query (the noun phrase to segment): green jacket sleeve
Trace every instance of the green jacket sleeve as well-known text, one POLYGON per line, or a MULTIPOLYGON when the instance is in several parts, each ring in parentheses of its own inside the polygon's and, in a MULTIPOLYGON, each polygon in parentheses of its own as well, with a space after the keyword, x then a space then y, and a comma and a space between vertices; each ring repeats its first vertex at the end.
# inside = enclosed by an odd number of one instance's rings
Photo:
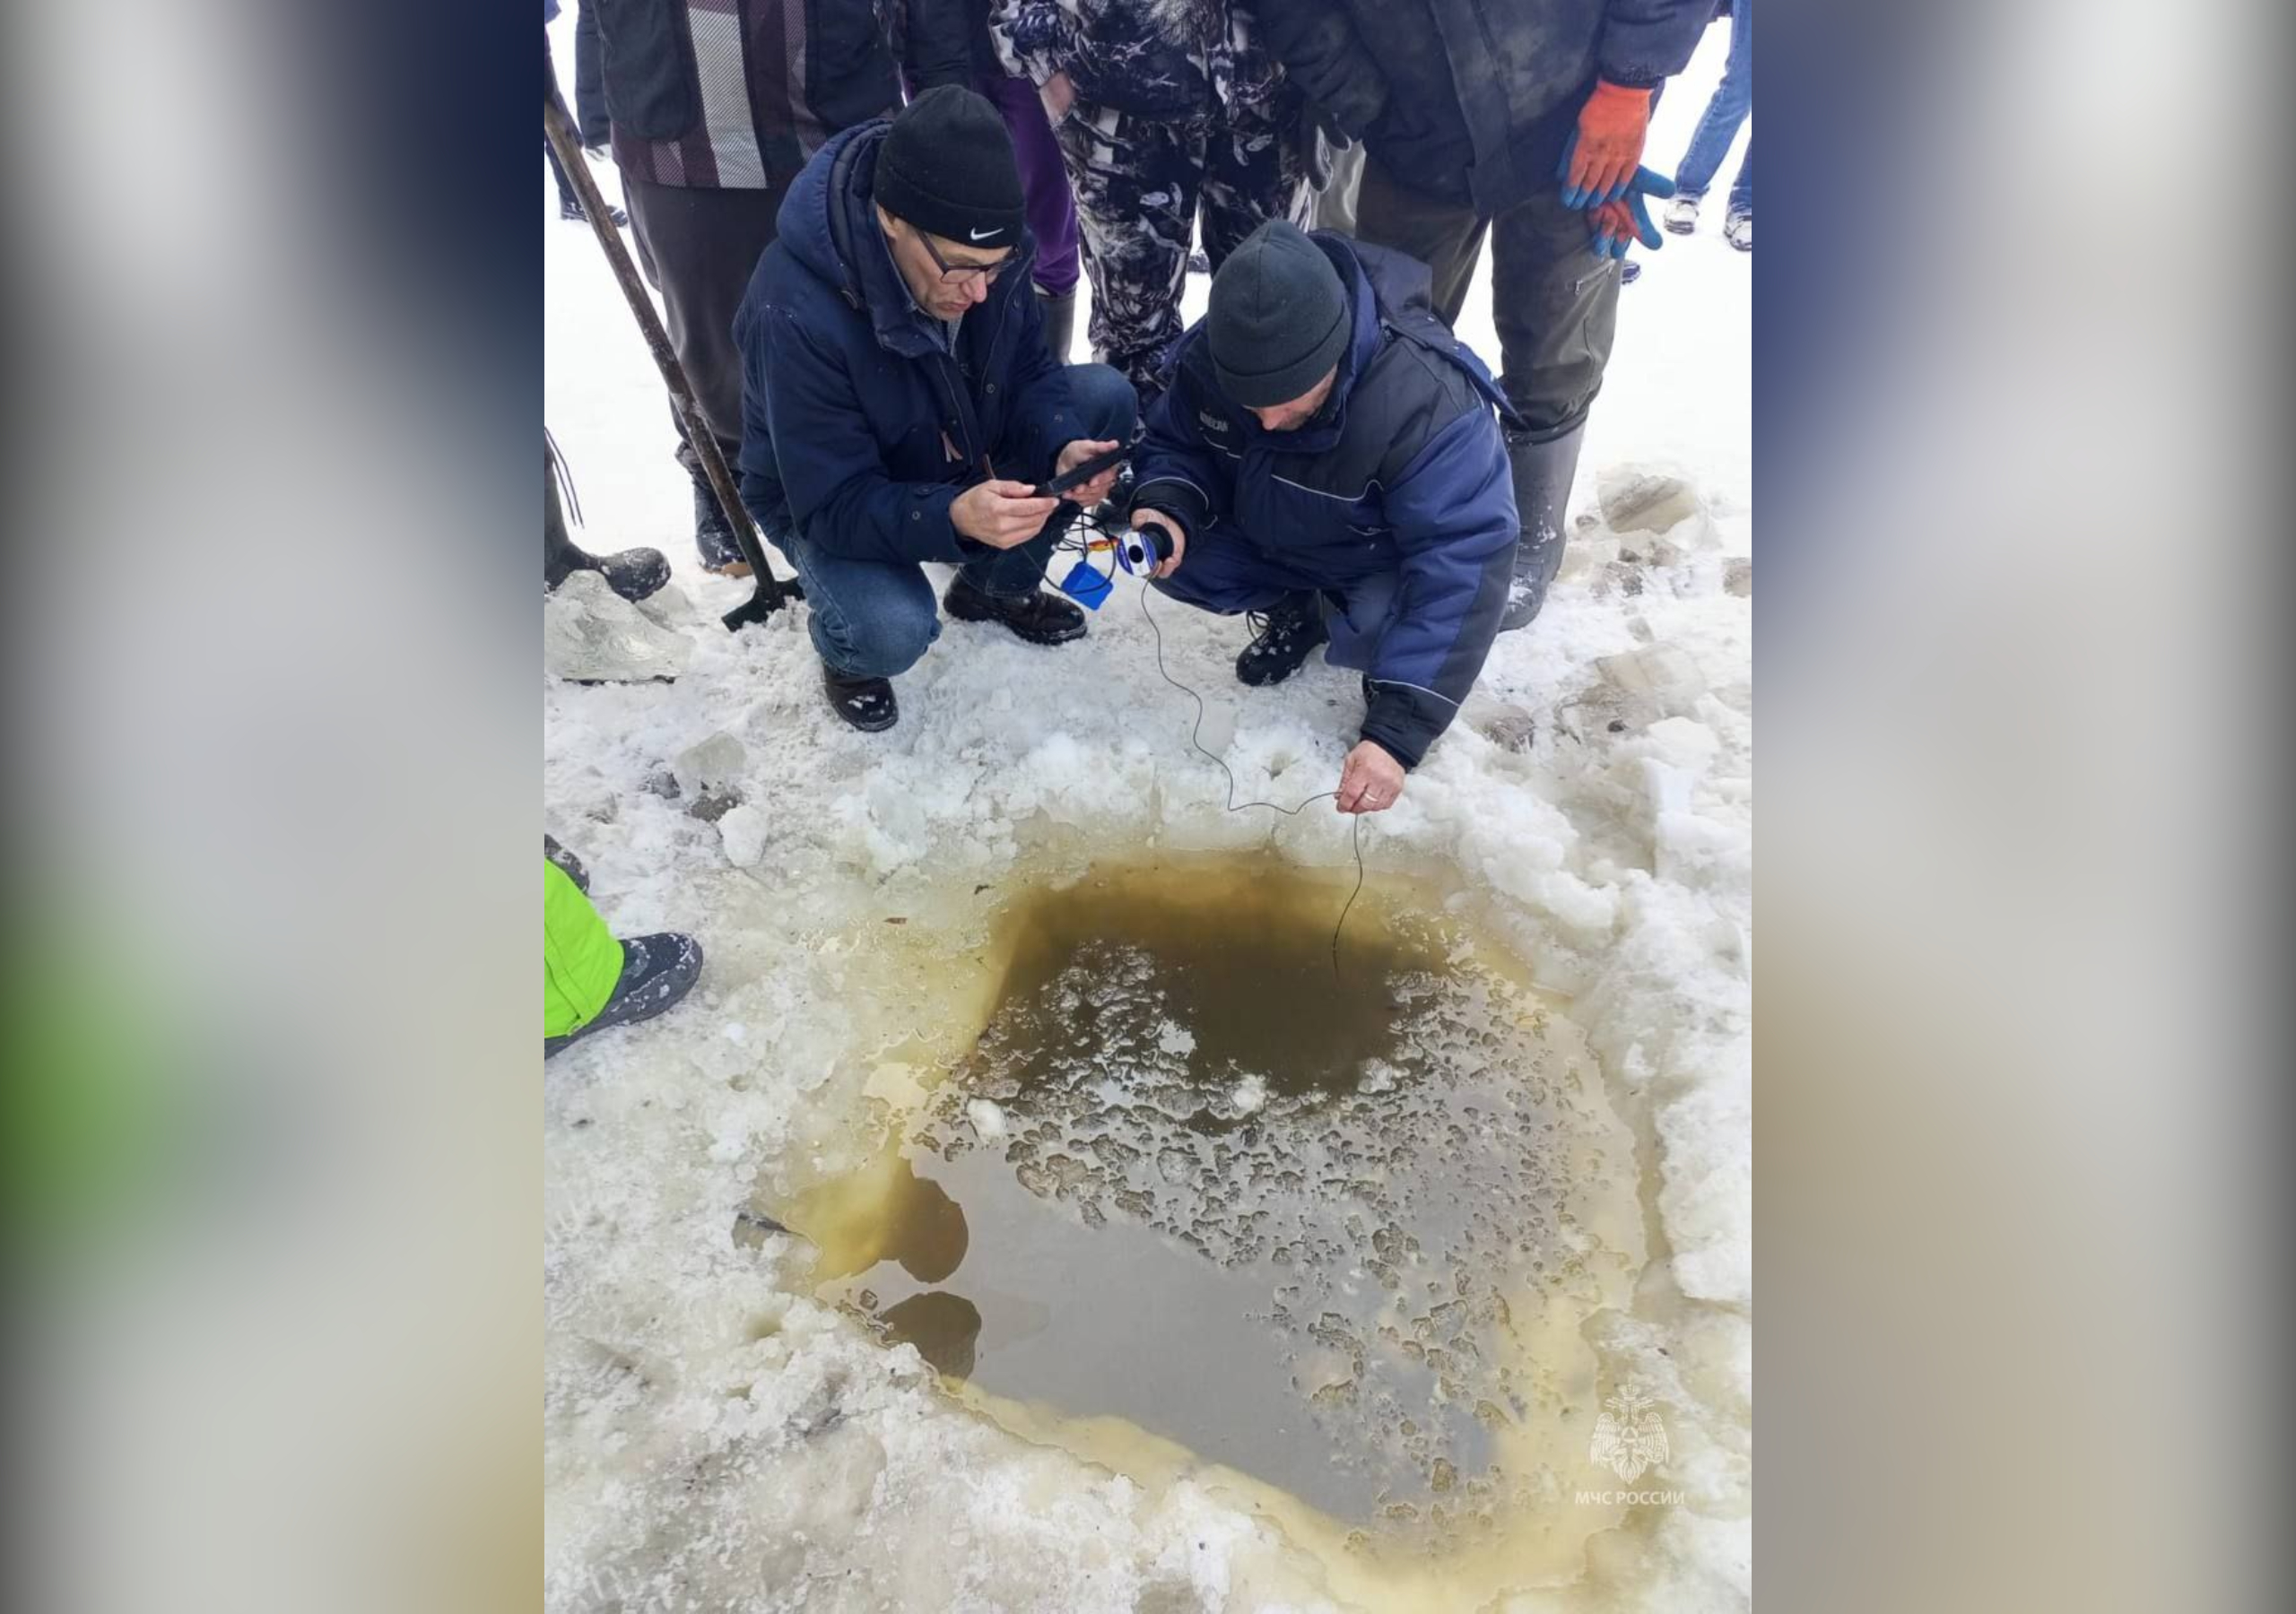
POLYGON ((589 901, 561 867, 545 858, 545 1037, 566 1035, 594 1019, 610 998, 619 980, 623 960, 622 948, 589 901))

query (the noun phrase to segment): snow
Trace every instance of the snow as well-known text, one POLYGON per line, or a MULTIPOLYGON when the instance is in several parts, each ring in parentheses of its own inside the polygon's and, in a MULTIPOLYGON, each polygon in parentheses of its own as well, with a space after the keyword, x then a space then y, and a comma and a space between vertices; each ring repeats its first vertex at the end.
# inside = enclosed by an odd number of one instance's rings
MULTIPOLYGON (((900 725, 863 737, 827 713, 799 609, 734 636, 717 622, 749 589, 700 571, 659 380, 588 231, 545 221, 547 418, 578 486, 586 548, 660 547, 678 578, 655 616, 683 643, 676 682, 578 686, 544 674, 544 826, 588 863, 593 894, 619 933, 690 930, 709 954, 693 998, 656 1023, 590 1039, 545 1066, 545 1599, 550 1607, 1231 1610, 1450 1607, 1436 1580, 1372 1588, 1278 1515, 1185 1466, 1122 1474, 1018 1438, 942 1396, 911 1347, 886 1352, 811 1295, 804 1244, 737 1230, 735 1210, 857 1159, 847 1119, 868 1102, 900 1108, 979 1018, 994 985, 977 960, 930 950, 936 926, 962 928, 1000 882, 1138 848, 1272 847, 1302 865, 1353 872, 1349 821, 1327 811, 1228 813, 1221 770, 1187 748, 1195 706, 1162 682, 1137 586, 1121 577, 1083 645, 1050 652, 957 623, 900 684, 900 725), (741 798, 712 821, 692 811, 701 785, 741 798)), ((1580 464, 1572 561, 1535 627, 1501 638, 1470 708, 1361 841, 1372 868, 1439 875, 1570 1010, 1616 1089, 1642 1107, 1675 1310, 1664 1326, 1622 1315, 1600 1343, 1662 1389, 1684 1504, 1587 1553, 1583 1584, 1523 1589, 1507 1608, 1728 1608, 1751 1589, 1752 600, 1728 585, 1752 550, 1749 259, 1724 244, 1717 218, 1642 258, 1580 464), (1680 482, 1658 533, 1610 527, 1600 513, 1663 477, 1680 482)), ((1316 664, 1279 690, 1242 691, 1227 673, 1240 629, 1158 597, 1152 604, 1172 673, 1205 693, 1239 797, 1290 803, 1333 787, 1352 733, 1354 678, 1316 664)), ((1719 71, 1726 29, 1714 30, 1655 119, 1653 166, 1678 153, 1719 71)), ((1496 365, 1485 262, 1460 332, 1496 365)), ((552 30, 563 76, 572 60, 571 13, 552 30)), ((1007 1120, 985 1101, 968 1112, 983 1138, 1007 1120)))

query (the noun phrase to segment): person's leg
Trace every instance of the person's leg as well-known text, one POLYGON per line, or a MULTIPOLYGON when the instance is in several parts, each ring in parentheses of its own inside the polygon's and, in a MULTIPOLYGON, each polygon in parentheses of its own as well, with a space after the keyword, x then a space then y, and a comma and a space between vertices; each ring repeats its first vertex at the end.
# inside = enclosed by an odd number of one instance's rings
POLYGON ((576 570, 599 571, 613 590, 632 603, 648 597, 670 581, 670 568, 665 557, 652 548, 631 549, 605 555, 593 555, 575 545, 567 529, 559 490, 565 473, 545 433, 545 593, 554 590, 576 570))
POLYGON ((558 157, 555 149, 544 136, 545 157, 557 186, 561 218, 578 219, 585 216, 577 193, 566 170, 558 157))
POLYGON ((1215 273, 1236 247, 1262 224, 1276 217, 1304 224, 1313 200, 1305 158, 1297 139, 1300 121, 1289 97, 1279 97, 1274 108, 1236 108, 1214 117, 1207 128, 1201 199, 1204 243, 1211 267, 1215 273))
POLYGON ((1314 591, 1316 583, 1224 524, 1209 528, 1189 541, 1180 567, 1170 577, 1152 583, 1158 593, 1213 614, 1235 615, 1268 610, 1288 596, 1314 591))
MULTIPOLYGON (((703 417, 730 469, 738 459, 742 416, 742 362, 732 336, 732 322, 759 258, 773 239, 780 193, 759 189, 718 189, 667 186, 624 175, 624 189, 642 267, 663 298, 665 327, 703 417)), ((744 560, 680 422, 679 458, 695 484, 698 546, 704 566, 716 569, 744 560)))
POLYGON ((932 587, 919 565, 861 560, 831 553, 816 544, 792 536, 784 546, 804 585, 810 637, 825 666, 841 678, 891 678, 912 667, 941 633, 941 622, 932 587))
POLYGON ((1357 206, 1364 164, 1365 148, 1360 138, 1331 157, 1329 176, 1324 189, 1316 194, 1313 207, 1313 227, 1354 237, 1357 233, 1357 206))
POLYGON ((1614 338, 1619 286, 1614 262, 1594 251, 1586 213, 1567 208, 1552 187, 1544 187, 1493 221, 1493 322, 1501 346, 1503 390, 1534 436, 1550 436, 1582 422, 1600 386, 1614 338))
POLYGON ((587 1034, 652 1018, 681 1001, 697 979, 704 959, 699 942, 690 936, 668 932, 622 940, 614 937, 581 889, 561 864, 545 855, 545 1059, 587 1034))
POLYGON ((1089 335, 1097 358, 1124 372, 1145 404, 1161 391, 1161 362, 1183 327, 1179 307, 1196 205, 1203 137, 1203 126, 1137 118, 1077 102, 1056 132, 1072 183, 1086 272, 1094 289, 1089 335))
POLYGON ((1752 141, 1750 136, 1739 168, 1728 196, 1727 213, 1728 217, 1750 216, 1752 210, 1752 141))
POLYGON ((1525 425, 1509 434, 1509 447, 1521 533, 1504 629, 1525 626, 1537 615, 1561 560, 1566 536, 1565 518, 1586 418, 1600 388, 1614 337, 1620 279, 1615 264, 1593 250, 1585 213, 1566 208, 1555 190, 1544 188, 1494 221, 1493 318, 1503 355, 1502 387, 1525 425))
POLYGON ((596 1018, 611 998, 623 966, 622 948, 584 893, 560 865, 545 857, 545 1038, 565 1037, 596 1018))
POLYGON ((1073 343, 1076 284, 1081 272, 1075 210, 1065 161, 1036 87, 1028 79, 983 72, 976 76, 976 88, 997 108, 1012 138, 1022 177, 1027 224, 1038 249, 1031 279, 1042 306, 1048 349, 1059 362, 1067 362, 1073 343))
POLYGON ((980 91, 996 106, 1013 139, 1022 181, 1027 224, 1038 247, 1032 279, 1038 290, 1055 296, 1074 291, 1081 272, 1076 215, 1066 165, 1036 87, 1026 78, 983 75, 977 81, 980 91))
POLYGON ((1402 580, 1400 571, 1377 572, 1326 594, 1324 618, 1329 638, 1325 658, 1332 666, 1368 672, 1378 646, 1395 615, 1400 599, 1402 580))
POLYGON ((1279 683, 1292 674, 1326 638, 1318 582, 1229 527, 1213 526, 1191 539, 1180 567, 1171 577, 1150 585, 1161 593, 1199 609, 1224 615, 1248 614, 1255 638, 1238 655, 1235 664, 1239 681, 1254 688, 1279 683))
POLYGON ((1705 195, 1751 107, 1752 72, 1751 13, 1752 0, 1737 0, 1732 15, 1730 45, 1724 74, 1709 102, 1674 174, 1677 196, 1696 200, 1705 195))
POLYGON ((1462 309, 1488 228, 1468 203, 1450 201, 1410 189, 1396 182, 1375 158, 1366 155, 1358 195, 1356 235, 1364 241, 1402 251, 1430 265, 1432 275, 1431 297, 1435 311, 1446 324, 1455 325, 1462 309))

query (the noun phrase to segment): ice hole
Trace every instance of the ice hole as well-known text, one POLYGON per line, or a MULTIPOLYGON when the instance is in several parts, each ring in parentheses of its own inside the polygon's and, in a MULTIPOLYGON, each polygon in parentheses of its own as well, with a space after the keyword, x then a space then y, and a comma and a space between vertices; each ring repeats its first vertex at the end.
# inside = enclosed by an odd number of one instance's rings
POLYGON ((1628 1308, 1645 1251, 1632 1145, 1577 1029, 1498 948, 1400 881, 1368 887, 1332 954, 1332 931, 1352 881, 1252 854, 1095 868, 1081 880, 1007 897, 990 954, 1002 969, 988 1014, 938 1083, 886 1117, 884 1148, 864 1169, 809 1186, 776 1213, 816 1245, 819 1292, 865 1319, 888 1344, 912 1343, 953 1389, 996 1417, 1027 1408, 1031 1429, 1113 1419, 1287 1493, 1334 1519, 1379 1528, 1528 1506, 1575 1444, 1581 1460, 1596 1406, 1584 1325, 1599 1310, 1628 1308))

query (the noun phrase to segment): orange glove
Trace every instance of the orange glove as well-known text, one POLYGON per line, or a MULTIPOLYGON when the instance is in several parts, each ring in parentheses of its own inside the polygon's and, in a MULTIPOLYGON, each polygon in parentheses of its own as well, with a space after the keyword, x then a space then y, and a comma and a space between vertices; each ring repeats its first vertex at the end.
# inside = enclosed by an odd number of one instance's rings
POLYGON ((1620 197, 1638 168, 1647 135, 1652 91, 1648 89, 1627 89, 1600 79, 1580 110, 1578 121, 1558 170, 1566 205, 1575 209, 1620 197))

